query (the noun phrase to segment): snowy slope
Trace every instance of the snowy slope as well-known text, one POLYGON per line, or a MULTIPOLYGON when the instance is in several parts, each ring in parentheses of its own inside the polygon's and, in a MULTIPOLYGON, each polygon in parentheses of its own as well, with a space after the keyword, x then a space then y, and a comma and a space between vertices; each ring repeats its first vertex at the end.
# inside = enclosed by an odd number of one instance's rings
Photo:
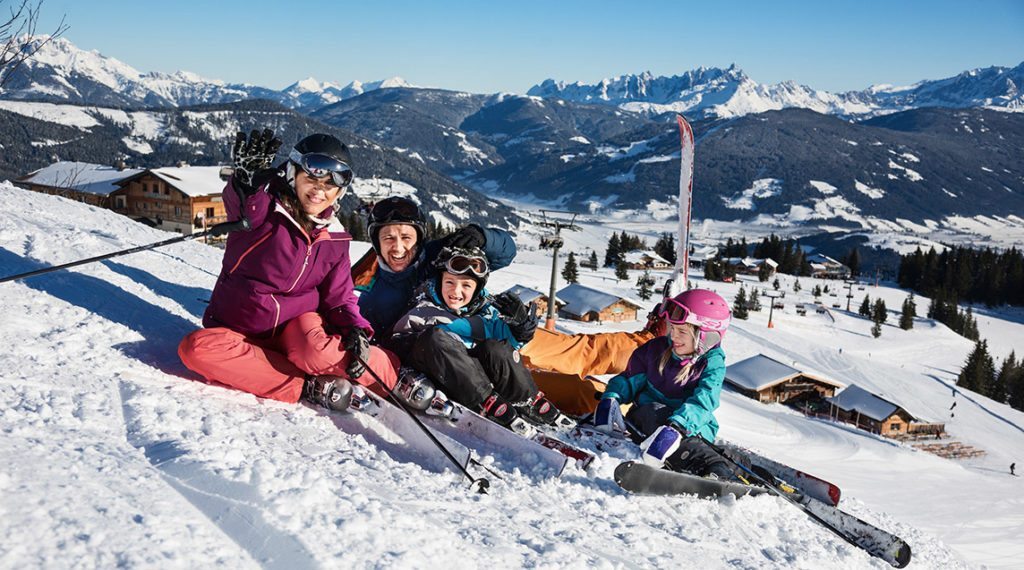
MULTIPOLYGON (((609 477, 619 458, 602 456, 590 473, 572 469, 558 481, 536 481, 520 473, 493 480, 490 496, 471 495, 459 477, 415 453, 380 426, 351 415, 331 417, 305 406, 257 400, 246 394, 191 381, 174 353, 179 339, 197 326, 220 265, 220 251, 197 243, 184 243, 0 286, 0 371, 0 494, 0 565, 5 567, 256 566, 540 567, 887 568, 821 529, 792 507, 770 497, 715 501, 633 497, 620 492, 609 477)), ((903 536, 914 548, 916 568, 952 568, 980 564, 1009 568, 1024 555, 1019 539, 1024 521, 1019 481, 1002 473, 1012 454, 1024 449, 1024 415, 977 396, 962 399, 951 432, 991 453, 971 466, 947 461, 858 432, 725 393, 719 414, 724 437, 831 478, 844 488, 844 508, 903 536)), ((937 414, 949 406, 949 378, 970 348, 963 340, 923 319, 909 334, 887 327, 880 342, 869 338, 864 321, 838 314, 835 326, 822 317, 814 320, 776 311, 777 328, 767 331, 763 314, 737 326, 724 345, 732 362, 760 351, 901 397, 919 415, 937 414)), ((0 185, 0 276, 165 239, 168 235, 98 208, 0 185)), ((494 291, 518 283, 545 289, 550 261, 523 238, 520 260, 492 278, 494 291)), ((601 244, 613 228, 592 226, 569 237, 573 248, 601 244)), ((631 284, 606 281, 610 272, 582 270, 585 284, 602 283, 605 290, 629 294, 631 284)), ((1018 340, 1022 326, 992 318, 1018 340)), ((879 289, 877 293, 903 299, 900 291, 879 289)))

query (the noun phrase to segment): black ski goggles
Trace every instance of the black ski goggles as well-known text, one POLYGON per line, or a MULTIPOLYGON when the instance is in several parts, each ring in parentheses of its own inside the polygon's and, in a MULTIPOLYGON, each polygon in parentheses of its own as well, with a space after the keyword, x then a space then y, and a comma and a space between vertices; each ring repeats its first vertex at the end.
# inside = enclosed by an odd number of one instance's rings
POLYGON ((453 274, 460 275, 471 273, 477 277, 481 278, 487 276, 489 270, 486 258, 477 256, 455 255, 446 261, 445 266, 446 271, 453 274))
POLYGON ((350 166, 346 163, 326 155, 314 153, 302 154, 293 149, 289 155, 289 160, 300 166, 305 173, 313 179, 322 180, 330 177, 331 183, 340 188, 345 188, 353 181, 354 174, 350 166))
POLYGON ((376 203, 371 210, 370 219, 373 223, 381 225, 386 225, 391 222, 410 223, 420 219, 420 214, 417 205, 410 200, 394 197, 376 203))

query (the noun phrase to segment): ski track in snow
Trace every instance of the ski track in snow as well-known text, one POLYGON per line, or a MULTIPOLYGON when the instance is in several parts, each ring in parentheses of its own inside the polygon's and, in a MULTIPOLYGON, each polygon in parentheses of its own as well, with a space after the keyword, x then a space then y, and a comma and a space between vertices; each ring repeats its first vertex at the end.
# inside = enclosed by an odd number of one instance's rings
MULTIPOLYGON (((716 500, 629 496, 611 481, 611 472, 632 450, 601 453, 588 473, 570 466, 560 480, 535 479, 521 472, 492 477, 490 495, 471 494, 462 476, 430 464, 373 421, 329 415, 306 406, 259 400, 243 393, 193 381, 175 356, 178 340, 197 326, 220 264, 221 251, 193 242, 0 285, 1 340, 0 439, 0 565, 8 567, 95 567, 128 566, 252 568, 344 565, 357 567, 592 568, 701 566, 715 568, 887 568, 886 564, 843 542, 779 499, 767 496, 716 500)), ((835 481, 844 489, 843 509, 900 535, 914 547, 914 568, 965 568, 964 554, 988 564, 1009 566, 1022 549, 1014 541, 1023 525, 1019 501, 991 507, 992 499, 1011 490, 1001 479, 827 421, 810 420, 780 406, 765 406, 725 391, 719 417, 726 438, 835 481), (907 492, 933 482, 942 493, 975 485, 981 476, 992 494, 976 499, 961 490, 948 505, 915 510, 907 492), (934 476, 921 476, 921 467, 934 468, 934 476), (999 520, 999 532, 985 525, 999 520)), ((0 215, 0 274, 6 275, 165 239, 167 235, 105 211, 0 185, 6 207, 0 215)), ((847 332, 800 332, 798 317, 776 316, 795 331, 781 339, 754 331, 764 323, 760 314, 736 326, 725 347, 732 360, 764 350, 811 365, 846 382, 867 376, 859 339, 842 359, 818 343, 851 337, 847 332)), ((515 281, 543 288, 550 261, 526 251, 522 261, 495 276, 495 292, 515 281)))

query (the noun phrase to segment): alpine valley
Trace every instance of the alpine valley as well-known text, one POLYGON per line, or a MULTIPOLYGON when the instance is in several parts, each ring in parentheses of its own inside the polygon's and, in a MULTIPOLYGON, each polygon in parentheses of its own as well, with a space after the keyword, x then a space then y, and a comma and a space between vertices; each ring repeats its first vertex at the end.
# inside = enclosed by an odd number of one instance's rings
POLYGON ((286 145, 312 129, 326 130, 354 143, 359 177, 394 179, 419 188, 428 206, 459 203, 451 222, 473 219, 517 227, 516 215, 501 203, 539 205, 593 215, 658 219, 674 211, 678 180, 678 144, 672 117, 680 112, 692 120, 697 139, 693 212, 698 221, 718 223, 707 239, 729 235, 737 223, 804 238, 838 254, 837 238, 856 235, 862 243, 881 231, 904 237, 875 244, 903 251, 921 244, 953 241, 987 243, 998 236, 1020 237, 1024 230, 1024 171, 1019 150, 1024 144, 1024 67, 979 69, 903 88, 876 86, 853 92, 828 93, 790 82, 772 85, 757 84, 734 65, 726 69, 701 68, 673 77, 655 77, 648 73, 615 77, 592 85, 546 80, 530 89, 527 95, 470 93, 412 86, 400 78, 345 85, 308 78, 281 90, 204 79, 190 73, 142 73, 113 58, 80 49, 64 38, 54 39, 14 75, 0 95, 0 130, 5 134, 0 176, 12 179, 59 159, 152 166, 183 161, 196 165, 224 163, 232 131, 266 125, 284 133, 286 145))

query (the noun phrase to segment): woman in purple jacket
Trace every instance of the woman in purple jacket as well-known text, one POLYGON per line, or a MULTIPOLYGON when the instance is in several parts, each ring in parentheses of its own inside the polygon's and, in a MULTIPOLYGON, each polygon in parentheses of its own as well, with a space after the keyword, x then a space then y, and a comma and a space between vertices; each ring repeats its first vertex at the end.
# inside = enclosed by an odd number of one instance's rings
POLYGON ((275 169, 268 169, 281 143, 268 128, 262 132, 238 133, 232 152, 235 172, 222 194, 229 219, 247 219, 250 230, 233 232, 228 238, 222 268, 203 319, 204 328, 185 336, 178 349, 182 363, 208 380, 278 401, 297 402, 301 397, 337 411, 348 407, 351 379, 383 394, 363 365, 364 361, 391 389, 396 384, 398 361, 394 354, 369 345, 370 325, 360 314, 352 285, 348 233, 326 231, 336 204, 353 178, 349 149, 332 135, 314 134, 296 143, 285 163, 275 169))

